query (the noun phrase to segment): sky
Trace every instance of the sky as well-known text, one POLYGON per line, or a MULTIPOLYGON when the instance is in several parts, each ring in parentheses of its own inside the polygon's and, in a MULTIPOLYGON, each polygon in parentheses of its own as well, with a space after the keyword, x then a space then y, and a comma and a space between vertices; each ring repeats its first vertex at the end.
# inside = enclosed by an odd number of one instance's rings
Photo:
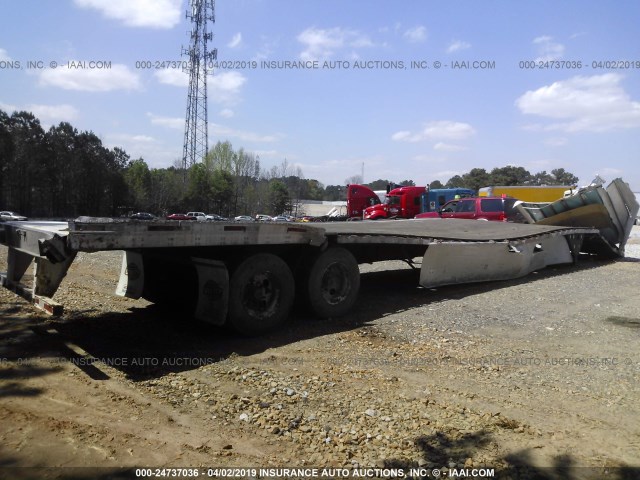
MULTIPOLYGON (((235 148, 255 153, 266 170, 286 162, 300 168, 305 178, 316 179, 326 185, 339 185, 362 172, 366 183, 382 178, 396 182, 411 179, 419 186, 465 173, 474 168, 491 169, 508 165, 523 166, 532 173, 562 168, 578 176, 581 184, 588 184, 598 174, 608 181, 621 177, 640 192, 640 1, 603 2, 599 0, 532 1, 484 0, 216 0, 211 47, 218 49, 217 64, 208 80, 209 145, 228 140, 235 148)), ((0 0, 0 110, 32 110, 46 129, 63 121, 98 135, 106 146, 124 148, 132 158, 143 157, 150 167, 165 168, 182 159, 188 78, 180 67, 182 47, 188 47, 191 24, 185 16, 188 0, 0 0)))

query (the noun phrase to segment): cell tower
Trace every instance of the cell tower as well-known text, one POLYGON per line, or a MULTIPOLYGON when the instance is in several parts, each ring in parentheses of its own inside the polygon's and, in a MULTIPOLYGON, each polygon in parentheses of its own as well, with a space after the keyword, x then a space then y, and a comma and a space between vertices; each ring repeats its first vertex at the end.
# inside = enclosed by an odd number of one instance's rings
POLYGON ((182 70, 190 75, 186 114, 183 156, 183 166, 186 176, 186 170, 195 163, 202 160, 208 151, 207 82, 207 76, 211 69, 211 62, 217 58, 217 49, 208 50, 207 42, 212 40, 213 35, 208 29, 215 21, 215 0, 190 0, 190 9, 186 13, 186 18, 191 20, 192 28, 190 35, 190 44, 188 48, 182 48, 182 55, 188 56, 188 66, 182 70))

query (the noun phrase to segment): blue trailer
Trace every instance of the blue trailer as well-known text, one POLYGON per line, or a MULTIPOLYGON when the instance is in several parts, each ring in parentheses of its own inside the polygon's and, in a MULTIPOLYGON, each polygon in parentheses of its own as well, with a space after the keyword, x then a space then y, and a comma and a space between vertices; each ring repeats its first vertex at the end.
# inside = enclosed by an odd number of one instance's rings
POLYGON ((423 195, 422 193, 422 213, 435 211, 447 202, 456 198, 470 197, 476 194, 474 190, 463 188, 447 188, 443 189, 427 189, 423 195))

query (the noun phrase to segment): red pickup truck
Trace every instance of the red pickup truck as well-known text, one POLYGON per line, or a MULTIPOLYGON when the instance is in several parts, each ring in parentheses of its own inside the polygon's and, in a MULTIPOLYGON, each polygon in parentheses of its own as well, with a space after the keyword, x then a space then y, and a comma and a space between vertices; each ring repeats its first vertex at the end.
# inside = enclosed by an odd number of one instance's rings
POLYGON ((448 218, 469 219, 499 221, 513 221, 515 216, 514 204, 519 200, 509 197, 474 197, 457 199, 445 203, 438 211, 418 214, 415 218, 448 218))

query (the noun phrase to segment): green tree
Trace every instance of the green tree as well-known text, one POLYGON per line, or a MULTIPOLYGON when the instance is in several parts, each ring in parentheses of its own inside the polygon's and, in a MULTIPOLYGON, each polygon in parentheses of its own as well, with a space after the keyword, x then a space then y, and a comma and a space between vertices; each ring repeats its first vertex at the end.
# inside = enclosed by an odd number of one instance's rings
POLYGON ((269 184, 269 214, 274 215, 278 215, 284 213, 291 213, 291 201, 290 196, 285 184, 279 180, 272 180, 269 184))
POLYGON ((323 197, 323 201, 337 201, 346 200, 346 187, 339 185, 328 185, 325 189, 323 197))
POLYGON ((316 180, 311 179, 306 181, 307 185, 307 190, 306 188, 307 194, 306 199, 311 200, 322 200, 324 192, 324 186, 320 182, 316 180))
POLYGON ((529 171, 528 171, 522 167, 509 166, 498 168, 494 168, 490 174, 490 183, 487 185, 508 185, 512 186, 529 184, 532 180, 532 176, 529 171))
POLYGON ((188 175, 188 184, 185 199, 187 209, 196 211, 209 210, 212 197, 212 186, 211 177, 204 163, 196 163, 189 168, 188 175))
POLYGON ((561 185, 574 186, 578 186, 579 178, 571 173, 566 171, 562 168, 551 170, 551 174, 553 177, 554 184, 561 185))
POLYGON ((375 191, 376 190, 386 190, 387 186, 388 185, 394 183, 389 180, 387 180, 379 179, 375 181, 368 184, 369 188, 370 188, 375 191))
POLYGON ((14 156, 14 144, 11 132, 11 120, 7 113, 1 110, 0 111, 0 205, 9 205, 8 191, 7 187, 8 183, 8 178, 10 174, 10 164, 14 156))
POLYGON ((21 111, 13 113, 8 122, 8 129, 12 138, 12 156, 5 159, 5 170, 7 174, 3 181, 3 186, 6 190, 7 208, 15 209, 28 216, 34 216, 47 215, 48 209, 47 187, 50 157, 44 131, 41 126, 39 120, 30 112, 21 111))
POLYGON ((124 179, 129 191, 131 202, 130 206, 137 210, 148 211, 151 206, 151 173, 145 161, 141 158, 130 162, 124 172, 124 179))
POLYGON ((429 188, 432 189, 440 189, 445 188, 444 184, 443 184, 438 180, 434 180, 429 184, 429 188))
POLYGON ((233 149, 232 144, 228 141, 222 142, 218 141, 214 147, 207 153, 203 162, 211 173, 212 172, 217 169, 221 169, 225 171, 231 172, 233 171, 236 153, 233 149))
POLYGON ((47 141, 51 149, 52 161, 51 173, 52 189, 52 204, 53 215, 67 217, 76 215, 77 191, 74 187, 75 182, 79 181, 79 159, 76 152, 76 140, 78 132, 69 122, 62 122, 56 126, 52 126, 47 133, 47 141))
POLYGON ((464 182, 464 186, 477 192, 479 188, 484 187, 490 185, 490 176, 485 169, 481 168, 475 168, 461 176, 464 182))
POLYGON ((544 170, 537 173, 532 176, 531 183, 533 185, 539 186, 542 185, 553 185, 555 180, 555 179, 544 170))
POLYGON ((231 206, 230 200, 234 192, 233 184, 234 184, 232 175, 228 172, 220 169, 214 171, 211 180, 211 193, 212 207, 213 211, 208 213, 216 213, 228 217, 232 215, 231 206))
POLYGON ((465 183, 463 178, 459 175, 455 175, 455 176, 450 178, 447 182, 445 186, 447 188, 463 188, 465 187, 465 183))
POLYGON ((176 169, 174 166, 167 169, 152 169, 150 172, 150 185, 149 190, 150 210, 154 213, 164 216, 172 212, 183 210, 183 176, 182 169, 176 169))

